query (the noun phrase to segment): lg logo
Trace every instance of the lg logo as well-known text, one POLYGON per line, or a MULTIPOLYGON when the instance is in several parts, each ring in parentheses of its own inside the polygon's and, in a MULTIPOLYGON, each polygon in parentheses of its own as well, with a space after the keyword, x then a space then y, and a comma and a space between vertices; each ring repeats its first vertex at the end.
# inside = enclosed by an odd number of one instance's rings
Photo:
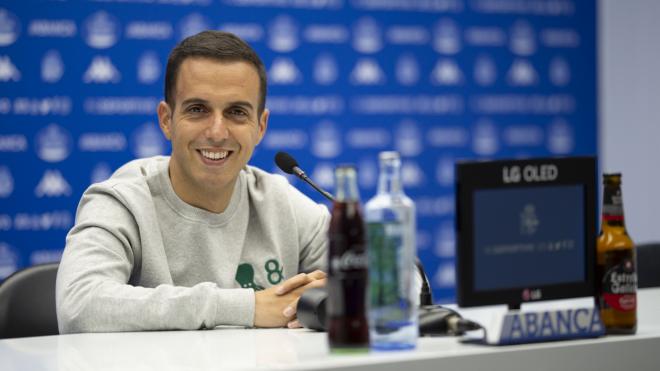
POLYGON ((545 164, 543 165, 527 165, 522 168, 519 166, 503 167, 503 181, 505 184, 512 183, 518 183, 522 180, 528 183, 553 181, 557 179, 558 175, 558 169, 556 165, 552 164, 545 164))

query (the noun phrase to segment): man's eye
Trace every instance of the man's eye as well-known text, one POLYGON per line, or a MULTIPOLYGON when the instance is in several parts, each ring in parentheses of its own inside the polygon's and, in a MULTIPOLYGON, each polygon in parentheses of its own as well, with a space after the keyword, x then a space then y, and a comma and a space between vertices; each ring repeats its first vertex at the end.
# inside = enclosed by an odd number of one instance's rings
POLYGON ((233 116, 240 117, 247 117, 248 113, 243 110, 239 109, 230 109, 228 113, 233 116))
POLYGON ((205 111, 204 107, 200 106, 190 106, 187 110, 188 112, 193 113, 201 113, 205 112, 205 111))

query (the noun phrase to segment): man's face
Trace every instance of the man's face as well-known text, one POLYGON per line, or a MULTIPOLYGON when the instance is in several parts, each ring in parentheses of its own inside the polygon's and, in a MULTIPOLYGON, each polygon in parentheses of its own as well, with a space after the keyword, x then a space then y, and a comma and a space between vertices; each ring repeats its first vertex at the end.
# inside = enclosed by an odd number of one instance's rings
POLYGON ((246 62, 222 62, 207 58, 193 58, 187 59, 181 64, 174 94, 175 107, 170 107, 165 102, 161 102, 158 109, 160 125, 164 134, 172 143, 172 155, 170 163, 170 175, 175 191, 185 201, 202 208, 212 210, 218 195, 227 201, 231 195, 235 181, 240 171, 248 162, 256 145, 261 141, 267 127, 268 111, 258 114, 260 84, 256 68, 246 62))

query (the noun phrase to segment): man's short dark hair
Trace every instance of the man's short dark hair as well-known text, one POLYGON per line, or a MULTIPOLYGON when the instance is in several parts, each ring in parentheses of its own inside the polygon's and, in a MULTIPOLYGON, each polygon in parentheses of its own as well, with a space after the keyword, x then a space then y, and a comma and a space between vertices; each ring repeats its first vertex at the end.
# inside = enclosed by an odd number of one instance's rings
POLYGON ((264 111, 267 89, 267 79, 264 65, 257 53, 244 41, 235 35, 227 32, 209 30, 198 33, 183 40, 173 49, 169 56, 166 69, 164 94, 166 103, 174 110, 175 104, 174 98, 179 69, 185 59, 191 57, 201 57, 230 62, 243 61, 252 64, 256 69, 258 73, 260 84, 260 93, 258 107, 258 113, 260 114, 264 111))

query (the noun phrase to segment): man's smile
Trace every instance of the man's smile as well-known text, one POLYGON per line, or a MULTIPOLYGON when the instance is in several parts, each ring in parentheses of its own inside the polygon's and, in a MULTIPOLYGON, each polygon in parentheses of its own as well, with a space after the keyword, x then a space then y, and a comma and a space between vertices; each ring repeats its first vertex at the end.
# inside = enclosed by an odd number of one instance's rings
POLYGON ((219 165, 225 162, 233 153, 233 151, 223 150, 217 149, 197 149, 197 151, 201 156, 202 159, 205 164, 214 165, 219 165))

